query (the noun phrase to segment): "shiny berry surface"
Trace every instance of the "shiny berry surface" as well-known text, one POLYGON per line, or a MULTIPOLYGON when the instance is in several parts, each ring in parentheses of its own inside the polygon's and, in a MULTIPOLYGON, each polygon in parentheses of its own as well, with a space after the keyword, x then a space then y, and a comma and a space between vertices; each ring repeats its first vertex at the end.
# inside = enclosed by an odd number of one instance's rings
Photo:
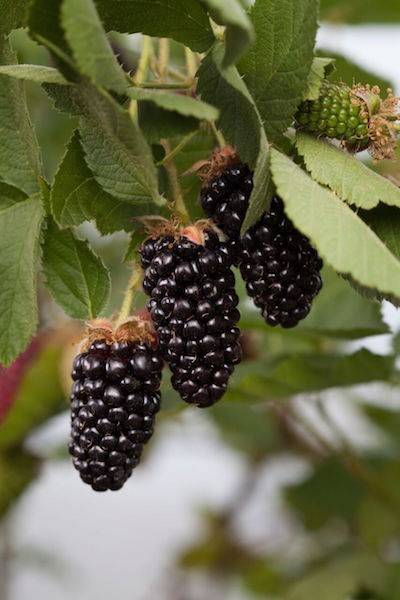
POLYGON ((140 460, 143 445, 152 437, 154 418, 160 407, 160 388, 162 361, 158 352, 147 343, 141 342, 128 342, 115 343, 111 346, 101 339, 92 343, 88 351, 78 355, 74 361, 72 373, 73 382, 70 399, 71 403, 71 436, 69 449, 74 465, 83 481, 91 486, 95 491, 118 490, 123 486, 140 460))
MULTIPOLYGON (((246 165, 236 164, 227 169, 202 190, 201 202, 205 211, 228 237, 228 246, 232 261, 239 266, 249 296, 253 298, 255 305, 260 309, 265 320, 269 325, 290 328, 295 326, 308 315, 313 300, 322 287, 320 272, 323 263, 307 238, 300 233, 286 216, 282 201, 278 198, 273 199, 269 211, 240 239, 240 230, 248 207, 253 185, 252 174, 246 165)), ((217 302, 229 303, 229 298, 221 299, 217 302)), ((201 305, 198 310, 204 310, 201 305)))
POLYGON ((231 267, 231 260, 225 244, 221 243, 214 232, 207 230, 204 234, 204 245, 200 245, 183 236, 175 240, 167 237, 147 240, 141 247, 142 264, 145 270, 143 288, 150 297, 148 308, 158 334, 160 352, 172 370, 172 385, 186 402, 202 407, 210 406, 222 397, 226 391, 230 374, 241 359, 240 332, 236 325, 240 316, 237 310, 238 298, 234 288, 235 280, 231 267))

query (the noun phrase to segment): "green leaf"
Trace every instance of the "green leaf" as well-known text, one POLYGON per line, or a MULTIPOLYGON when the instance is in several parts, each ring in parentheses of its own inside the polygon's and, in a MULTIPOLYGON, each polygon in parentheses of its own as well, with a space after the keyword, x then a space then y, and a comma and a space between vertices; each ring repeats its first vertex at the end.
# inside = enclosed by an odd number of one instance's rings
POLYGON ((333 190, 339 197, 351 204, 364 209, 369 210, 377 206, 380 201, 388 205, 400 207, 400 188, 387 179, 373 171, 353 156, 335 147, 329 143, 299 132, 296 137, 296 147, 313 179, 333 190))
POLYGON ((323 526, 331 519, 341 518, 351 522, 356 514, 365 493, 365 485, 355 478, 345 469, 343 465, 335 460, 331 459, 317 466, 309 478, 302 482, 286 489, 285 496, 291 507, 298 513, 307 529, 318 529, 323 526))
POLYGON ((126 253, 124 258, 124 262, 128 263, 137 260, 137 253, 140 247, 145 240, 148 236, 145 231, 139 230, 133 233, 130 239, 126 253))
POLYGON ((285 595, 285 600, 308 600, 320 598, 324 600, 350 600, 352 593, 356 593, 361 587, 380 589, 385 581, 389 567, 375 556, 360 552, 352 554, 339 555, 328 563, 322 565, 309 572, 289 589, 285 595))
POLYGON ((36 276, 39 245, 39 238, 43 216, 43 209, 38 195, 26 200, 0 208, 0 277, 1 281, 0 292, 0 304, 2 308, 0 315, 0 362, 6 365, 10 364, 26 347, 29 341, 36 331, 37 321, 36 276))
MULTIPOLYGON (((134 218, 139 215, 137 209, 130 203, 118 200, 105 192, 98 184, 85 161, 84 154, 79 139, 79 134, 76 132, 70 141, 65 155, 56 174, 51 192, 51 205, 54 218, 61 227, 71 227, 76 226, 87 220, 94 220, 98 229, 102 234, 106 234, 122 230, 129 231, 134 228, 134 218)), ((151 214, 154 209, 154 204, 149 203, 147 207, 140 205, 140 214, 151 214)))
POLYGON ((26 200, 27 196, 22 191, 18 189, 8 185, 0 181, 0 211, 1 211, 19 202, 26 200))
POLYGON ((68 85, 68 82, 58 70, 54 68, 40 65, 22 64, 16 65, 6 65, 0 67, 0 75, 6 75, 13 78, 18 79, 32 81, 41 84, 45 83, 63 85, 68 85))
POLYGON ((0 448, 1 452, 12 450, 20 446, 32 431, 44 423, 51 417, 67 408, 60 380, 60 365, 65 348, 61 340, 50 338, 42 340, 42 347, 20 382, 16 396, 12 405, 0 427, 0 448))
POLYGON ((224 70, 223 65, 224 47, 218 42, 209 54, 205 57, 199 70, 198 90, 203 99, 220 109, 220 117, 218 125, 231 145, 235 147, 242 160, 248 164, 254 171, 254 187, 245 221, 243 225, 243 231, 255 223, 268 207, 272 194, 272 182, 268 166, 269 154, 268 145, 260 116, 248 90, 234 65, 224 70))
MULTIPOLYGON (((28 196, 39 190, 38 178, 41 173, 41 164, 39 147, 31 124, 26 104, 24 84, 16 80, 3 76, 0 81, 0 178, 5 182, 24 191, 28 196)), ((4 65, 16 62, 16 58, 8 43, 0 38, 0 64, 4 65)))
POLYGON ((162 206, 165 202, 158 193, 158 184, 157 171, 153 162, 151 151, 143 135, 131 119, 129 113, 110 98, 104 97, 93 88, 82 85, 80 89, 83 114, 80 121, 81 142, 85 152, 86 160, 97 181, 106 192, 120 199, 136 204, 147 205, 150 201, 162 206))
POLYGON ((286 213, 301 232, 310 238, 322 257, 339 273, 350 275, 356 282, 373 291, 375 290, 389 298, 400 300, 400 263, 371 229, 344 203, 333 193, 327 190, 314 181, 299 167, 287 157, 273 149, 271 153, 271 166, 278 193, 284 200, 286 213))
POLYGON ((218 109, 206 103, 191 97, 164 91, 153 90, 140 88, 129 88, 128 95, 134 100, 153 102, 158 106, 168 111, 177 112, 184 116, 193 117, 199 120, 214 121, 218 119, 219 115, 218 109))
POLYGON ((218 428, 224 440, 236 449, 256 457, 260 457, 273 450, 280 444, 281 440, 279 432, 269 411, 263 407, 254 407, 243 404, 231 403, 221 403, 211 409, 210 414, 218 428))
POLYGON ((361 217, 383 242, 393 255, 400 260, 400 239, 399 235, 400 227, 400 211, 396 208, 381 205, 374 210, 360 213, 361 217))
POLYGON ((44 239, 43 248, 43 267, 46 283, 56 301, 71 317, 79 319, 91 319, 97 316, 105 306, 108 300, 110 289, 110 279, 109 274, 99 257, 95 255, 86 242, 77 239, 70 230, 60 230, 55 223, 49 220, 44 239))
POLYGON ((32 37, 40 43, 50 43, 51 49, 60 49, 64 52, 70 53, 61 25, 60 11, 61 11, 62 0, 53 0, 50 2, 47 0, 33 0, 30 7, 28 23, 29 31, 32 37))
POLYGON ((241 388, 251 395, 252 391, 272 397, 289 397, 300 393, 315 392, 337 387, 347 387, 377 381, 391 381, 393 373, 394 357, 376 355, 364 349, 350 355, 301 355, 281 359, 269 372, 264 368, 264 373, 248 375, 241 383, 241 388))
POLYGON ((303 94, 303 100, 317 100, 319 97, 321 86, 323 81, 335 68, 334 64, 336 59, 327 57, 326 58, 317 56, 314 57, 308 77, 307 83, 307 87, 303 94))
POLYGON ((104 31, 94 3, 90 0, 63 0, 61 15, 62 22, 66 38, 72 50, 76 62, 81 72, 89 77, 95 84, 122 94, 128 86, 127 79, 112 50, 104 31))
POLYGON ((161 108, 155 104, 150 102, 140 102, 138 109, 138 119, 140 128, 149 144, 155 144, 164 139, 169 139, 177 135, 185 135, 199 128, 199 121, 192 117, 185 117, 177 112, 172 112, 161 108))
POLYGON ((325 268, 322 274, 324 285, 318 296, 314 301, 311 313, 296 329, 297 333, 308 332, 333 337, 348 339, 354 339, 387 333, 388 329, 387 325, 382 321, 379 302, 371 302, 359 295, 340 277, 331 269, 325 268))
POLYGON ((114 30, 124 33, 142 33, 156 37, 168 37, 184 44, 196 52, 205 52, 213 43, 214 37, 207 13, 197 0, 96 0, 97 9, 106 31, 114 30))
POLYGON ((321 18, 336 23, 396 23, 400 22, 399 7, 397 0, 387 0, 383 3, 378 3, 374 0, 353 0, 349 3, 348 0, 321 0, 321 18))
POLYGON ((259 110, 267 136, 269 141, 279 141, 283 133, 292 123, 294 114, 303 97, 314 56, 313 52, 317 27, 317 0, 299 0, 295 3, 291 0, 257 0, 251 11, 251 17, 256 33, 256 41, 239 64, 239 68, 259 110))
POLYGON ((4 517, 8 510, 14 506, 16 500, 37 475, 40 462, 37 458, 18 450, 11 455, 0 455, 0 518, 4 517))
POLYGON ((236 63, 243 53, 254 39, 254 32, 252 24, 240 1, 241 0, 200 0, 202 4, 207 7, 214 21, 220 25, 226 26, 225 38, 226 48, 225 55, 223 61, 223 66, 226 67, 236 63))
POLYGON ((19 28, 25 24, 29 6, 31 0, 9 0, 0 0, 0 13, 1 17, 0 24, 0 35, 6 34, 10 33, 13 29, 19 28))

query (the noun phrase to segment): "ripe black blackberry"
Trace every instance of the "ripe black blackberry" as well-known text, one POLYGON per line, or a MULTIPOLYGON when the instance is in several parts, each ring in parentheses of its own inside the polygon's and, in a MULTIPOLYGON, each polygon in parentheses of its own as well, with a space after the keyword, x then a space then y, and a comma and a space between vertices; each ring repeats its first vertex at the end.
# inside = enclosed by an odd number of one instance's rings
POLYGON ((201 230, 194 226, 172 235, 164 235, 149 239, 142 245, 141 252, 142 265, 145 269, 143 288, 150 297, 148 308, 158 334, 160 351, 164 359, 168 362, 172 372, 172 384, 186 402, 202 407, 211 406, 225 394, 230 375, 241 359, 240 332, 236 325, 240 315, 237 309, 238 297, 235 291, 235 279, 231 267, 230 256, 225 244, 221 243, 216 233, 208 229, 201 230))
MULTIPOLYGON (((81 479, 96 491, 117 490, 121 488, 139 462, 144 445, 152 435, 155 416, 160 406, 160 387, 162 364, 158 351, 154 346, 154 339, 147 333, 143 336, 143 331, 149 328, 142 323, 140 336, 132 335, 132 322, 119 329, 114 336, 111 329, 103 327, 92 332, 84 351, 75 358, 72 372, 73 384, 71 394, 71 436, 69 451, 73 458, 73 464, 80 474, 81 479)), ((134 329, 138 331, 136 322, 134 329)))
POLYGON ((248 207, 253 185, 252 174, 247 166, 242 164, 232 148, 228 147, 214 155, 209 170, 206 174, 206 182, 201 194, 202 207, 208 215, 226 235, 233 246, 232 260, 239 265, 248 293, 260 309, 266 322, 272 326, 280 325, 286 328, 294 327, 309 314, 312 301, 322 287, 320 273, 322 262, 309 240, 299 232, 285 215, 282 201, 278 198, 273 199, 269 211, 240 239, 240 231, 248 207))

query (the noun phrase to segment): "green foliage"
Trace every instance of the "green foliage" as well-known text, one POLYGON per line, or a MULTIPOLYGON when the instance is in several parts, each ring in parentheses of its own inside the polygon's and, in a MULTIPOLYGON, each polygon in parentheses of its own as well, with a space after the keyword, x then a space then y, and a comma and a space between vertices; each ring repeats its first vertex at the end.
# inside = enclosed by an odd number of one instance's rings
POLYGON ((182 96, 165 91, 153 90, 137 88, 129 88, 129 95, 132 99, 147 102, 152 102, 159 107, 168 111, 172 111, 188 117, 194 117, 199 120, 212 121, 217 120, 219 116, 219 111, 211 105, 188 96, 182 96))
MULTIPOLYGON (((32 129, 27 109, 23 83, 5 76, 0 77, 0 178, 7 183, 21 189, 29 195, 38 191, 38 177, 41 172, 40 153, 36 138, 32 129)), ((6 41, 0 38, 0 64, 13 64, 15 60, 15 55, 6 41)))
POLYGON ((43 216, 43 210, 38 196, 34 196, 28 199, 11 204, 0 205, 0 276, 2 283, 0 290, 0 303, 2 308, 0 318, 0 361, 7 366, 23 351, 36 330, 37 320, 36 277, 39 247, 39 238, 43 216))
POLYGON ((348 203, 367 210, 374 208, 380 202, 400 208, 400 188, 389 180, 380 176, 354 157, 336 148, 330 144, 307 135, 299 133, 296 137, 296 147, 303 159, 306 167, 315 181, 327 186, 339 196, 348 203))
POLYGON ((207 7, 210 12, 211 16, 216 23, 226 26, 225 40, 226 44, 226 50, 222 66, 226 67, 237 62, 244 51, 254 38, 254 33, 251 21, 240 4, 240 0, 224 0, 222 3, 221 0, 200 0, 201 3, 207 7))
POLYGON ((2 16, 0 26, 0 35, 11 33, 12 30, 25 25, 29 5, 32 0, 14 0, 10 4, 9 0, 0 0, 0 13, 2 16))
POLYGON ((110 291, 110 279, 109 274, 101 260, 93 252, 86 243, 76 238, 71 230, 60 230, 50 218, 44 233, 43 254, 43 268, 47 286, 56 300, 71 317, 79 319, 90 319, 98 316, 107 303, 110 291))
POLYGON ((269 150, 261 118, 250 94, 238 72, 236 67, 223 68, 223 48, 222 44, 216 44, 204 60, 199 70, 198 90, 203 99, 218 107, 221 115, 218 124, 230 144, 236 148, 240 157, 254 169, 254 188, 250 201, 250 205, 243 228, 245 230, 258 220, 261 215, 267 208, 272 195, 272 184, 268 166, 269 150))
POLYGON ((316 56, 313 60, 310 71, 308 76, 307 87, 303 95, 302 100, 317 100, 319 96, 322 83, 325 78, 327 78, 330 73, 335 70, 335 58, 321 57, 316 56))
POLYGON ((15 65, 5 65, 0 67, 0 75, 5 75, 17 79, 31 81, 42 84, 42 83, 65 85, 69 83, 57 69, 50 67, 38 65, 31 65, 17 64, 15 65))
POLYGON ((251 12, 251 16, 256 32, 256 42, 239 65, 239 69, 258 108, 268 139, 272 142, 279 141, 283 133, 291 124, 297 107, 302 99, 313 60, 313 51, 317 25, 317 8, 314 0, 301 0, 295 3, 290 0, 257 0, 251 12))
POLYGON ((114 55, 107 39, 95 7, 93 0, 64 0, 62 5, 61 16, 66 38, 72 50, 74 58, 81 72, 89 77, 95 84, 122 94, 126 90, 128 83, 123 72, 114 55))
POLYGON ((396 0, 386 0, 382 3, 377 3, 373 0, 352 0, 352 3, 345 0, 321 0, 321 18, 337 23, 387 23, 399 22, 399 15, 398 4, 396 0))
POLYGON ((160 0, 156 2, 152 0, 96 0, 97 9, 106 31, 114 30, 124 33, 134 33, 139 32, 156 37, 169 37, 188 46, 193 50, 199 52, 204 52, 213 44, 214 36, 206 11, 197 0, 160 0))
MULTIPOLYGON (((51 193, 51 202, 53 215, 58 224, 62 227, 72 227, 80 224, 85 221, 94 220, 98 229, 102 234, 106 234, 122 230, 131 231, 134 226, 134 219, 137 214, 134 206, 128 202, 120 201, 108 194, 99 186, 85 161, 78 133, 75 133, 69 144, 65 155, 56 174, 51 193)), ((143 213, 152 213, 153 205, 149 203, 148 207, 143 207, 143 213)))
POLYGON ((297 227, 312 240, 323 258, 340 273, 351 275, 354 280, 377 295, 381 294, 397 301, 400 299, 400 264, 394 256, 374 233, 358 216, 335 195, 316 183, 289 159, 277 151, 272 150, 272 168, 279 195, 284 199, 286 211, 297 227))
POLYGON ((0 455, 0 518, 4 516, 7 511, 26 488, 34 479, 38 473, 39 461, 38 459, 22 451, 17 451, 10 455, 0 455))

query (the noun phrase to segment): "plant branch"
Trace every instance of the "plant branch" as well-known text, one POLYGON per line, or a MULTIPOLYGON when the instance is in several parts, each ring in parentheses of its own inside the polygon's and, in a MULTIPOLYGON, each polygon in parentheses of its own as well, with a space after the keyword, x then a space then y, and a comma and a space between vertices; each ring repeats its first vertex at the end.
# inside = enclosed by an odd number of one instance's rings
MULTIPOLYGON (((173 196, 173 211, 182 223, 186 224, 190 222, 190 218, 185 204, 181 187, 179 181, 178 172, 176 166, 170 156, 164 163, 163 165, 167 172, 173 196)), ((165 140, 161 140, 161 143, 164 148, 167 158, 172 152, 169 141, 165 140)))
POLYGON ((212 132, 220 148, 224 148, 227 144, 225 139, 221 131, 218 130, 214 121, 213 120, 210 124, 212 132))
POLYGON ((181 83, 166 83, 158 81, 145 82, 137 86, 146 89, 146 88, 151 89, 174 89, 178 90, 183 89, 190 89, 193 85, 193 80, 186 80, 181 83))
POLYGON ((165 80, 168 68, 169 59, 170 55, 170 46, 168 38, 160 38, 159 41, 158 67, 158 71, 161 83, 165 80))
POLYGON ((167 163, 175 158, 183 149, 197 134, 199 130, 195 130, 190 133, 182 139, 180 143, 173 149, 160 161, 155 166, 163 166, 167 163))
POLYGON ((117 327, 126 321, 130 315, 133 302, 135 296, 137 292, 141 287, 142 281, 142 270, 138 263, 134 261, 133 267, 133 271, 131 276, 126 290, 124 296, 120 311, 116 323, 117 327))

